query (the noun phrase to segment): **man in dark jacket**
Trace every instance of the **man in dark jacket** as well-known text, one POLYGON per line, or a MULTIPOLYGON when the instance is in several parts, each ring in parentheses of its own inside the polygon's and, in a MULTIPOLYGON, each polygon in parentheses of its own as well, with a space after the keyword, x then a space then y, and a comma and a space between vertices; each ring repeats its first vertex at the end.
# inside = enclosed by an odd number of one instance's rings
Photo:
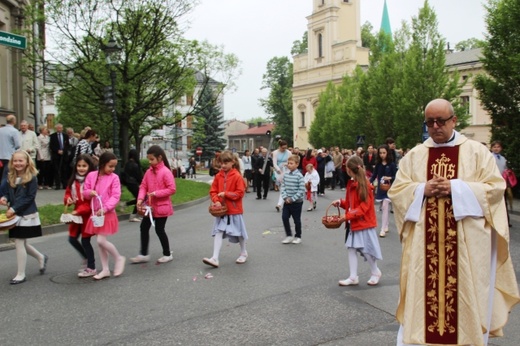
POLYGON ((264 191, 263 194, 263 199, 266 199, 269 190, 269 186, 271 174, 271 169, 273 165, 271 157, 268 156, 267 149, 263 148, 261 153, 258 157, 254 164, 253 168, 255 173, 255 183, 257 195, 257 200, 262 198, 262 186, 264 191))

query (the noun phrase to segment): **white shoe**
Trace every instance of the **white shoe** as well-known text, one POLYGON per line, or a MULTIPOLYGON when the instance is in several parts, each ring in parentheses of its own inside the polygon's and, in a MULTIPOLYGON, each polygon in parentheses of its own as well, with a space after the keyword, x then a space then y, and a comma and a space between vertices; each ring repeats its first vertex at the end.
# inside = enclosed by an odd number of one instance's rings
POLYGON ((293 242, 294 238, 291 236, 286 237, 284 240, 282 240, 283 245, 284 244, 289 244, 293 242))
POLYGON ((172 256, 171 252, 169 256, 163 256, 156 261, 159 263, 167 263, 173 260, 173 254, 172 256))
POLYGON ((351 286, 358 285, 359 283, 358 277, 353 278, 355 279, 348 278, 345 280, 340 280, 339 282, 339 286, 351 286))
POLYGON ((301 238, 295 237, 293 241, 292 240, 292 244, 301 244, 302 242, 301 238))
POLYGON ((219 266, 219 261, 212 258, 203 258, 203 263, 204 263, 211 266, 215 268, 218 268, 219 266))
POLYGON ((78 277, 80 278, 84 278, 91 277, 97 274, 97 273, 96 269, 85 268, 84 270, 78 273, 78 277))
POLYGON ((132 217, 134 218, 130 218, 129 221, 130 222, 141 222, 142 220, 141 218, 137 217, 132 217))
POLYGON ((387 235, 386 234, 385 230, 381 230, 380 235, 379 233, 379 237, 383 238, 387 235))
POLYGON ((130 257, 130 261, 135 264, 140 263, 144 263, 149 262, 150 258, 150 256, 148 255, 144 256, 140 254, 135 257, 131 258, 130 257))
POLYGON ((372 286, 376 286, 379 282, 380 279, 382 275, 381 271, 378 268, 378 272, 374 274, 373 272, 370 278, 367 283, 368 285, 372 286))

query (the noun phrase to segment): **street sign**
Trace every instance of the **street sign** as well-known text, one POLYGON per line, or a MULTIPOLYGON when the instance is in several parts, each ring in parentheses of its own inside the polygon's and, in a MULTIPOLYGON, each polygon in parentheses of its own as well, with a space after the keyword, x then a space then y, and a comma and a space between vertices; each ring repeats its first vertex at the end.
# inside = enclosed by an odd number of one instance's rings
POLYGON ((356 145, 360 146, 364 145, 365 141, 365 135, 358 135, 356 139, 356 145))
POLYGON ((0 45, 8 46, 11 47, 19 49, 26 49, 27 43, 26 37, 19 35, 18 35, 3 31, 0 31, 0 45))
POLYGON ((196 154, 199 156, 201 156, 203 152, 202 148, 201 147, 197 147, 196 150, 196 154))

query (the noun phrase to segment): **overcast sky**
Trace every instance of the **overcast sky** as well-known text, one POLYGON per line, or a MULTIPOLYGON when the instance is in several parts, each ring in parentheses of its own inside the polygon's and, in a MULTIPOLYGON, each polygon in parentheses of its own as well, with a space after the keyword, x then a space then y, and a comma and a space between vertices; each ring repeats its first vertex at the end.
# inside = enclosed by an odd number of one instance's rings
MULTIPOLYGON (((313 0, 266 0, 256 1, 234 0, 202 0, 190 17, 191 27, 187 33, 187 38, 208 41, 212 44, 223 45, 226 53, 234 53, 241 60, 242 74, 236 82, 238 90, 225 96, 224 117, 230 119, 248 120, 257 117, 267 117, 257 99, 267 97, 268 90, 260 90, 267 63, 272 57, 289 56, 293 41, 300 40, 307 29, 307 16, 312 14, 313 0)), ((483 39, 485 30, 484 16, 485 12, 480 0, 429 0, 437 15, 440 32, 452 47, 460 41, 474 37, 483 39)), ((423 6, 425 0, 386 0, 393 32, 400 27, 403 20, 411 23, 411 17, 418 15, 418 9, 423 6)), ((370 22, 375 29, 380 29, 384 0, 361 0, 361 23, 370 22)))

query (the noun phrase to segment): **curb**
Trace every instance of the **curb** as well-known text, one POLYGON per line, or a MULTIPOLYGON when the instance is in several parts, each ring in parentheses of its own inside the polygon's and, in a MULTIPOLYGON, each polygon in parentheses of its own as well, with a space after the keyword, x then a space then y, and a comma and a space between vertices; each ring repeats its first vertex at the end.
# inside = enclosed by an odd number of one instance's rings
MULTIPOLYGON (((42 236, 45 236, 61 232, 64 232, 68 231, 68 225, 64 224, 57 224, 53 225, 42 227, 42 236)), ((7 231, 0 234, 0 251, 4 251, 11 250, 15 248, 14 243, 10 241, 7 231)), ((173 205, 175 211, 184 209, 203 203, 208 200, 209 200, 209 196, 205 196, 205 197, 195 200, 177 205, 173 205)), ((127 221, 129 214, 118 214, 118 221, 127 221)))

